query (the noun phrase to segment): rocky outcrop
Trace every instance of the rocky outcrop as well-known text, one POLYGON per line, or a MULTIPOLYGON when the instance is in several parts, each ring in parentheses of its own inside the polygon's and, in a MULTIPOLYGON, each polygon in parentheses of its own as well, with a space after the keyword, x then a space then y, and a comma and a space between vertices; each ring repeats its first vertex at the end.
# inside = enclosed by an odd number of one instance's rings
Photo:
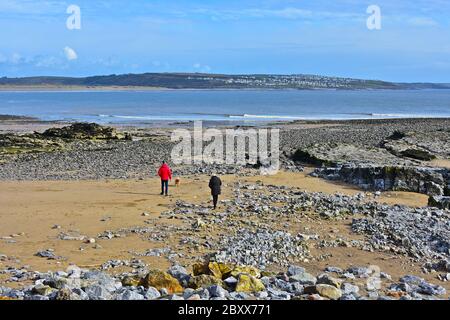
POLYGON ((61 128, 51 128, 42 133, 36 132, 32 134, 0 134, 0 155, 10 155, 36 153, 49 153, 57 151, 66 151, 70 149, 70 143, 82 140, 88 142, 98 140, 104 141, 113 140, 117 141, 122 140, 130 140, 133 138, 127 133, 119 133, 114 128, 101 126, 93 123, 77 123, 61 128))
POLYGON ((430 196, 429 201, 428 203, 430 207, 435 207, 437 208, 450 210, 450 196, 430 196))
POLYGON ((403 132, 397 131, 382 142, 381 146, 397 157, 408 158, 423 161, 429 161, 437 158, 438 157, 447 158, 450 153, 450 131, 440 130, 433 132, 403 132))
POLYGON ((348 163, 351 163, 355 165, 381 165, 385 166, 412 165, 420 165, 421 162, 411 159, 403 159, 396 156, 382 148, 372 147, 366 147, 350 144, 320 143, 296 150, 296 152, 291 156, 294 161, 316 165, 332 166, 336 166, 348 163))
POLYGON ((57 139, 43 139, 34 135, 24 135, 4 134, 0 134, 0 155, 5 154, 12 154, 40 152, 49 152, 64 149, 64 143, 57 139))
POLYGON ((42 137, 53 138, 71 139, 90 140, 131 140, 131 137, 127 134, 122 134, 117 132, 114 128, 110 127, 106 127, 99 125, 95 123, 75 123, 69 126, 61 128, 51 128, 42 133, 42 137))
POLYGON ((394 191, 401 191, 416 192, 431 195, 443 195, 448 191, 450 183, 450 170, 441 168, 414 167, 404 166, 358 166, 350 164, 329 168, 319 168, 314 171, 312 175, 331 180, 338 180, 353 184, 358 186, 365 190, 394 191))

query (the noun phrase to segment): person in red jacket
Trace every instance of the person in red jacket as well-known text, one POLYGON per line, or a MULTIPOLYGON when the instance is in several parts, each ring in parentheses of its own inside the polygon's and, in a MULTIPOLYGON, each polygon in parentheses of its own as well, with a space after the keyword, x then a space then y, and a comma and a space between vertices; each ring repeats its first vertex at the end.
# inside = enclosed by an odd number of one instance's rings
POLYGON ((170 167, 165 163, 167 162, 163 161, 162 165, 159 170, 158 173, 161 179, 161 195, 165 195, 168 196, 168 188, 169 180, 173 179, 172 178, 172 173, 170 167))

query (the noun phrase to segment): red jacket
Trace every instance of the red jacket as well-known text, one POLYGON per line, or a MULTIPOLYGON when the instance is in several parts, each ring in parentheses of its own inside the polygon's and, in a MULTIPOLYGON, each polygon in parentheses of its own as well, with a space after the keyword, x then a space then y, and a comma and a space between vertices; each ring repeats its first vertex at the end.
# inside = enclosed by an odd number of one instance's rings
POLYGON ((161 180, 171 180, 172 178, 172 173, 170 168, 167 164, 163 164, 160 168, 158 172, 159 177, 160 175, 161 180))

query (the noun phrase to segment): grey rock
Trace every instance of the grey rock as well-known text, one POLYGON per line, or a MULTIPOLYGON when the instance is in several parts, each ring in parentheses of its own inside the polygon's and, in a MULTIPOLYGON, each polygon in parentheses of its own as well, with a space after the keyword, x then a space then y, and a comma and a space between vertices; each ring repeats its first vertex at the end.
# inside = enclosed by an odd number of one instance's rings
POLYGON ((298 282, 303 285, 315 285, 317 281, 316 277, 310 274, 305 272, 306 273, 302 273, 291 276, 290 279, 291 282, 298 282))
POLYGON ((293 265, 290 265, 288 268, 288 273, 287 271, 288 276, 292 276, 300 274, 304 274, 305 273, 305 269, 302 267, 297 266, 293 265))
POLYGON ((155 288, 154 287, 149 287, 146 291, 145 293, 145 297, 146 299, 151 300, 157 299, 161 297, 161 293, 155 288))
POLYGON ((124 289, 124 291, 123 292, 116 295, 116 299, 119 300, 143 300, 145 299, 144 296, 134 291, 128 289, 124 289))
POLYGON ((359 287, 356 285, 355 285, 348 283, 343 283, 341 287, 341 289, 345 295, 356 294, 358 294, 359 290, 359 287))
POLYGON ((84 290, 89 297, 90 300, 108 300, 112 297, 109 290, 104 287, 100 285, 93 285, 88 287, 84 290))
POLYGON ((210 296, 214 298, 215 297, 223 298, 227 296, 228 294, 228 293, 225 289, 218 285, 215 285, 208 287, 208 289, 210 296))

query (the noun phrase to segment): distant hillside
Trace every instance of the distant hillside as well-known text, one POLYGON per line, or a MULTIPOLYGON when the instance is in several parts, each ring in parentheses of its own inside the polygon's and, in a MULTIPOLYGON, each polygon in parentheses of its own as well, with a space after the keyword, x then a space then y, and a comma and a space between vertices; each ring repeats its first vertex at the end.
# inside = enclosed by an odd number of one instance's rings
POLYGON ((0 87, 12 86, 16 87, 45 86, 72 86, 95 87, 107 87, 111 86, 122 87, 154 87, 176 89, 249 89, 255 88, 274 89, 424 89, 428 88, 441 89, 450 89, 450 84, 416 83, 394 83, 376 80, 366 80, 310 75, 231 75, 188 73, 145 73, 143 74, 132 74, 97 76, 79 78, 67 77, 53 77, 49 76, 17 78, 0 77, 0 87))

